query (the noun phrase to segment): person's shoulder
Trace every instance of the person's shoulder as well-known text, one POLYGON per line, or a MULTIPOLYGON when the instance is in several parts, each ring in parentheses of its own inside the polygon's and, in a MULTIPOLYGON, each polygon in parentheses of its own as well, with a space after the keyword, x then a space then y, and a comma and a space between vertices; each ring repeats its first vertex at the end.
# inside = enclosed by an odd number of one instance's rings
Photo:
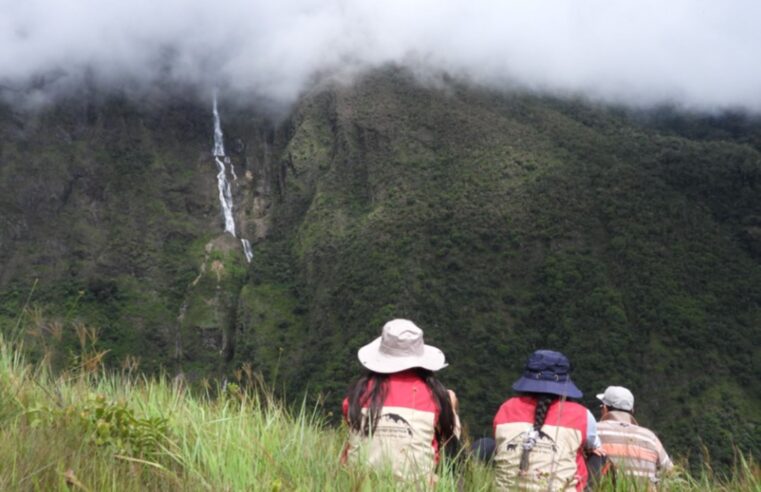
POLYGON ((580 403, 572 401, 567 401, 563 402, 559 400, 555 402, 555 405, 563 405, 563 408, 577 413, 581 415, 587 416, 587 414, 591 415, 590 410, 585 406, 580 403))
POLYGON ((640 425, 634 425, 634 423, 631 427, 635 429, 636 429, 636 431, 653 439, 657 441, 659 441, 659 439, 654 431, 647 427, 640 425))
POLYGON ((522 402, 527 402, 531 400, 531 398, 524 396, 516 395, 518 396, 511 396, 504 400, 502 404, 502 405, 513 404, 518 404, 522 402))
POLYGON ((604 429, 608 426, 615 426, 616 430, 638 436, 641 438, 651 442, 652 444, 656 445, 660 444, 660 440, 654 431, 647 427, 638 424, 612 421, 603 421, 598 424, 598 429, 606 422, 610 422, 610 424, 606 424, 601 427, 604 429))
POLYGON ((519 403, 519 398, 517 397, 509 397, 500 404, 500 409, 505 408, 512 406, 513 406, 519 403))
POLYGON ((497 414, 505 413, 506 412, 515 411, 528 405, 524 402, 523 402, 521 397, 517 396, 513 396, 508 398, 502 402, 498 409, 497 414))
POLYGON ((573 408, 579 410, 583 410, 588 412, 589 410, 587 407, 578 402, 572 401, 566 402, 573 408))
POLYGON ((611 427, 609 428, 618 427, 623 427, 624 422, 614 421, 615 420, 600 419, 597 423, 597 427, 600 428, 604 428, 611 427))

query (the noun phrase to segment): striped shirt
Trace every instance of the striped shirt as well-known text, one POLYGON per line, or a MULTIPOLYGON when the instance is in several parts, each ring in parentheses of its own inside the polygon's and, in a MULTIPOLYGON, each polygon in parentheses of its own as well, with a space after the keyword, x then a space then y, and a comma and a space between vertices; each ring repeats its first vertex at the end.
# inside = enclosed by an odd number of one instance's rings
POLYGON ((603 449, 614 464, 616 468, 626 474, 656 483, 658 473, 674 466, 657 436, 650 430, 639 425, 632 415, 626 412, 611 410, 599 422, 597 428, 603 449))

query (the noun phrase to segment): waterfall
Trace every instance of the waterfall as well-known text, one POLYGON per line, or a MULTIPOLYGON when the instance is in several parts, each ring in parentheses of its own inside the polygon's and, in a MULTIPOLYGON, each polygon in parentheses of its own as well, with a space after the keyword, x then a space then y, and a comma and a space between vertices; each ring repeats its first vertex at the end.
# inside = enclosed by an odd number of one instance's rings
MULTIPOLYGON (((219 197, 225 221, 225 232, 230 233, 233 237, 237 237, 233 213, 234 208, 230 181, 227 178, 227 173, 226 164, 230 164, 230 170, 234 181, 238 180, 232 163, 229 157, 225 155, 224 144, 224 136, 222 131, 217 101, 217 92, 214 90, 213 100, 214 142, 212 153, 218 169, 217 179, 218 183, 219 197)), ((241 237, 241 242, 246 260, 250 263, 253 257, 253 254, 250 241, 241 237)))
POLYGON ((213 155, 216 157, 225 157, 224 143, 217 103, 217 94, 215 90, 213 97, 213 106, 214 128, 214 142, 213 155))
POLYGON ((232 214, 233 210, 233 204, 230 184, 226 178, 226 171, 224 163, 220 159, 219 157, 214 157, 219 171, 217 175, 219 194, 221 204, 225 220, 225 232, 229 232, 232 236, 236 236, 234 219, 232 214))
POLYGON ((246 239, 241 239, 241 242, 243 246, 245 256, 248 262, 250 263, 253 257, 253 254, 250 241, 246 239))

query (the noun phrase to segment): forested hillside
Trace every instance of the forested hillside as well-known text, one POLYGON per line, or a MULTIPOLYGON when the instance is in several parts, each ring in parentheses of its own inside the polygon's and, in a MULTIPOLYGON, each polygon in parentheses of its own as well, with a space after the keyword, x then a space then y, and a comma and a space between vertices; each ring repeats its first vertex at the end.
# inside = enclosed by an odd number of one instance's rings
POLYGON ((324 394, 327 410, 337 412, 345 387, 359 372, 355 350, 379 334, 382 323, 393 317, 410 317, 425 330, 427 342, 442 347, 451 363, 441 376, 460 396, 462 416, 474 436, 489 431, 491 418, 533 348, 563 350, 575 364, 575 378, 589 406, 608 383, 632 388, 641 422, 657 430, 672 454, 698 456, 704 443, 717 463, 730 464, 735 446, 758 453, 761 439, 761 123, 743 115, 683 115, 667 109, 646 113, 519 93, 490 92, 455 81, 423 86, 404 70, 388 69, 366 75, 352 85, 325 85, 306 93, 287 115, 271 116, 257 103, 220 99, 221 124, 236 179, 232 185, 238 229, 253 242, 253 261, 247 264, 239 242, 224 231, 213 157, 211 103, 177 91, 134 98, 91 90, 36 112, 0 105, 0 321, 4 330, 26 329, 30 351, 62 367, 71 362, 68 347, 78 346, 76 325, 98 327, 107 363, 117 366, 129 355, 139 356, 142 370, 184 374, 191 381, 222 378, 249 364, 292 396, 324 394))

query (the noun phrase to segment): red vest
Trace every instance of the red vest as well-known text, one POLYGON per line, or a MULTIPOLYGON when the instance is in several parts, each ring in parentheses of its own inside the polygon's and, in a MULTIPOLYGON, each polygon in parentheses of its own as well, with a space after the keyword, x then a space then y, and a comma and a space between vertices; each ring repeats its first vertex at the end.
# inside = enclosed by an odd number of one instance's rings
MULTIPOLYGON (((375 431, 369 438, 362 433, 351 432, 348 447, 346 452, 348 460, 362 459, 377 467, 390 466, 399 478, 407 479, 432 475, 435 465, 438 461, 438 444, 435 435, 440 413, 433 394, 423 379, 413 371, 405 371, 400 373, 390 374, 387 381, 387 393, 375 431)), ((348 416, 348 398, 343 401, 344 418, 348 416)), ((366 404, 362 413, 368 408, 366 404)))
POLYGON ((525 473, 521 473, 519 467, 524 440, 533 427, 536 399, 530 396, 522 396, 509 399, 501 406, 494 419, 494 427, 496 444, 495 457, 497 487, 504 490, 511 490, 516 487, 541 490, 583 490, 587 481, 587 471, 582 449, 587 435, 588 410, 580 404, 568 401, 555 400, 549 407, 545 421, 538 439, 529 456, 529 468, 525 473))

